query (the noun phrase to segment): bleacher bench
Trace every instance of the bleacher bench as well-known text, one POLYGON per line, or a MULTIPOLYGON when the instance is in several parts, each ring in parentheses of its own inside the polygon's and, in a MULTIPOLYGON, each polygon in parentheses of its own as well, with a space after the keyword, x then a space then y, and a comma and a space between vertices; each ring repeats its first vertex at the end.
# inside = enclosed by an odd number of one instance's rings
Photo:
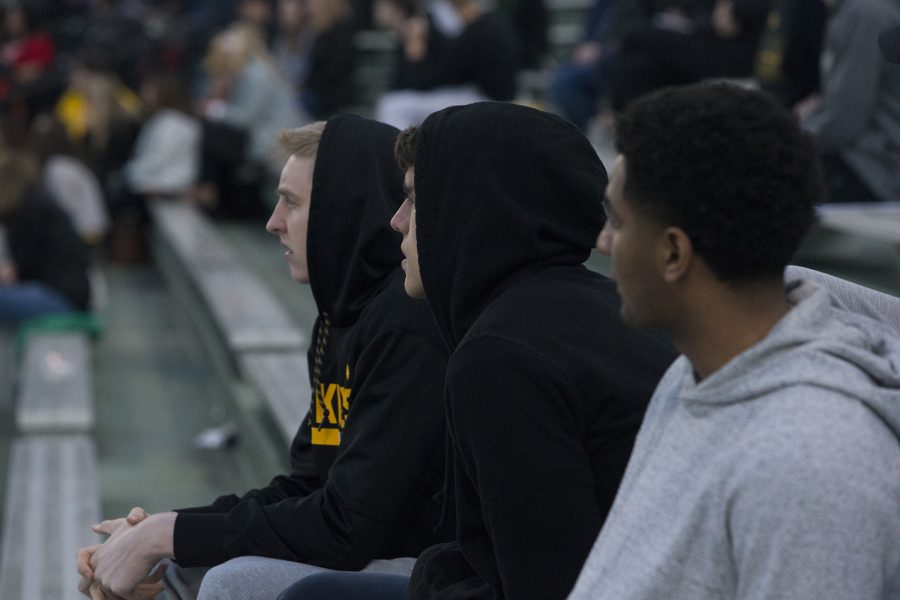
POLYGON ((156 202, 151 205, 151 211, 158 231, 168 243, 186 270, 212 314, 230 350, 236 355, 246 351, 293 350, 301 348, 305 342, 305 337, 277 300, 261 281, 243 265, 236 254, 221 236, 210 219, 193 206, 185 203, 156 202))
POLYGON ((96 543, 100 540, 88 527, 101 519, 95 443, 88 435, 71 435, 29 435, 18 438, 13 442, 4 511, 3 539, 0 548, 0 598, 7 600, 29 600, 36 599, 75 600, 82 598, 77 589, 78 576, 74 568, 76 551, 82 547, 96 543))
POLYGON ((310 406, 310 390, 306 354, 299 352, 247 353, 240 358, 240 367, 243 377, 255 385, 268 404, 271 413, 286 443, 290 444, 310 406))
POLYGON ((837 203, 821 205, 818 209, 818 214, 821 225, 829 229, 882 241, 896 245, 900 245, 900 201, 894 202, 850 203, 837 203))
POLYGON ((19 430, 24 433, 57 432, 87 432, 93 428, 94 418, 92 371, 90 358, 91 352, 90 341, 86 332, 49 332, 32 334, 28 339, 20 369, 16 409, 16 421, 19 430))

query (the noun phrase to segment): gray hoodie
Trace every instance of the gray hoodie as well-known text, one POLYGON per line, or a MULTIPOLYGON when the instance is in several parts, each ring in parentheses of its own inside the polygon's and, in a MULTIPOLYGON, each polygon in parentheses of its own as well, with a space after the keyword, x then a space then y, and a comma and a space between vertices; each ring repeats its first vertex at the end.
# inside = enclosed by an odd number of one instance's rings
POLYGON ((570 597, 574 599, 648 600, 709 599, 871 600, 900 598, 900 337, 885 324, 844 309, 829 293, 806 280, 787 295, 794 306, 765 338, 698 384, 687 357, 678 358, 662 379, 652 399, 616 500, 570 597))

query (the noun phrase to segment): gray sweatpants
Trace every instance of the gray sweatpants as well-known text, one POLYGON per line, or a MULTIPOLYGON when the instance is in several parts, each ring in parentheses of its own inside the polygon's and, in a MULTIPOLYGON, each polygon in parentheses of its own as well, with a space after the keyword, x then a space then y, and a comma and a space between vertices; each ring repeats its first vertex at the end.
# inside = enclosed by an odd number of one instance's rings
MULTIPOLYGON (((272 600, 286 588, 303 578, 316 573, 331 571, 331 569, 300 563, 252 556, 246 556, 233 559, 206 571, 191 569, 180 569, 172 563, 166 575, 167 590, 166 599, 194 600, 185 591, 193 586, 178 585, 178 592, 173 587, 172 582, 202 578, 197 600, 272 600)), ((415 562, 415 558, 399 558, 388 560, 374 560, 363 569, 363 572, 409 575, 415 562)))

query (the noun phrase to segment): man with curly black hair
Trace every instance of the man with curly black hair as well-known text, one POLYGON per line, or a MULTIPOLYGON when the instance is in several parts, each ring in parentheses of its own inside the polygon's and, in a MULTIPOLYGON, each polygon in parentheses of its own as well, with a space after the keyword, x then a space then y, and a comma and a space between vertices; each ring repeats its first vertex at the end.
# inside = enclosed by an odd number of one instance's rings
POLYGON ((814 218, 814 206, 824 194, 814 146, 787 112, 761 93, 719 85, 671 89, 635 102, 622 117, 617 131, 619 152, 604 200, 609 217, 596 245, 610 256, 626 322, 634 327, 668 332, 682 355, 672 364, 653 395, 617 496, 570 598, 628 600, 717 598, 872 599, 900 598, 900 432, 900 338, 884 322, 847 310, 838 299, 808 279, 785 282, 784 269, 814 218))

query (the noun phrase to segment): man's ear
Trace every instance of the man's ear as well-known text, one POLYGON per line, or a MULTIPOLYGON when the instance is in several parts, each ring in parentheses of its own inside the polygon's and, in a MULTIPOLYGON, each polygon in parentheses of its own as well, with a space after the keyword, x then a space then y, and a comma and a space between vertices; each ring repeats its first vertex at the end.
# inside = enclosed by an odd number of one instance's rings
POLYGON ((668 283, 675 283, 683 279, 689 271, 694 259, 692 242, 683 229, 675 226, 669 226, 662 233, 659 244, 659 262, 663 279, 668 283))

